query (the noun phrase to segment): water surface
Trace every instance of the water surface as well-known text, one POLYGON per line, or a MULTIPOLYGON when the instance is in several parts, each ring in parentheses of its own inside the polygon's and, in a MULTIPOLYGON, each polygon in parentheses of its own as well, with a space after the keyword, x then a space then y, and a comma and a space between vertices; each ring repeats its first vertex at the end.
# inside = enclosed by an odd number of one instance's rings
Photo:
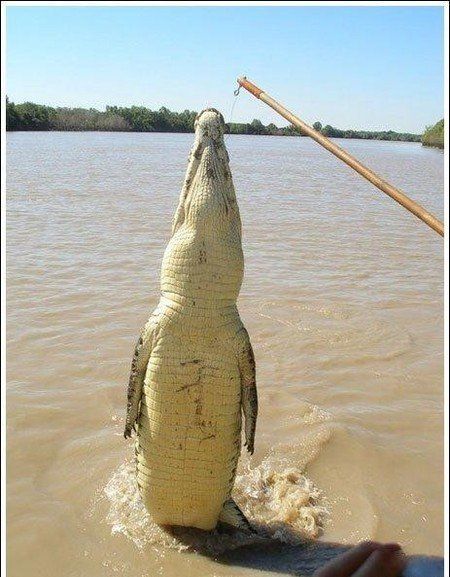
MULTIPOLYGON (((408 553, 442 554, 443 444, 443 242, 431 230, 307 138, 227 136, 227 144, 243 222, 246 271, 239 306, 255 348, 260 405, 255 456, 243 459, 236 485, 236 499, 261 531, 290 543, 303 536, 349 544, 367 538, 401 542, 408 553)), ((151 576, 257 575, 262 573, 236 561, 214 561, 245 541, 224 536, 170 535, 157 528, 143 511, 135 490, 131 461, 133 446, 122 438, 126 383, 134 343, 142 324, 158 301, 159 270, 184 174, 192 135, 89 133, 9 133, 7 144, 7 280, 8 540, 10 577, 29 575, 50 577, 151 576)), ((443 154, 416 144, 347 140, 339 144, 442 218, 443 212, 443 154)), ((280 560, 280 572, 289 572, 280 560)))

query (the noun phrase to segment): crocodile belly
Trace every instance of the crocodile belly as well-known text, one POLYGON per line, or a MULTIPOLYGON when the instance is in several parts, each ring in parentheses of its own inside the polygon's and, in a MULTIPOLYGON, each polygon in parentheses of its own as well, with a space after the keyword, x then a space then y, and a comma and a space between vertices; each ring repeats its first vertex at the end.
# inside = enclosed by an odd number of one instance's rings
POLYGON ((240 447, 241 416, 240 411, 240 377, 235 357, 221 354, 220 359, 202 355, 173 355, 173 349, 170 357, 160 353, 151 357, 147 371, 136 445, 138 482, 143 500, 147 509, 157 524, 187 526, 210 530, 215 527, 224 501, 229 497, 233 484, 240 447))

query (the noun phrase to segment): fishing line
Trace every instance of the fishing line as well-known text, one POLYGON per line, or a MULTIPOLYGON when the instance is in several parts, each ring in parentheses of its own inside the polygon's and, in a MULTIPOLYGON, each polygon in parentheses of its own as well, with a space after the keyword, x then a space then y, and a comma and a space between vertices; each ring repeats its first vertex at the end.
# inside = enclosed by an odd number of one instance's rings
MULTIPOLYGON (((234 116, 235 107, 237 102, 241 86, 239 85, 237 89, 233 91, 234 97, 230 108, 229 117, 229 121, 226 123, 231 126, 234 116)), ((224 140, 226 144, 227 142, 229 137, 231 133, 231 132, 224 135, 224 140)))

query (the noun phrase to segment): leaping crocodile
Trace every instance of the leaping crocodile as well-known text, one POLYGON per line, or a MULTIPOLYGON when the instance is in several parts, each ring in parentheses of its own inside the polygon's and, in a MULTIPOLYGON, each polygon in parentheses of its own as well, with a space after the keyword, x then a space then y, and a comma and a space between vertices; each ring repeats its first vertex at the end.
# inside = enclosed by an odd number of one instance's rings
POLYGON ((231 497, 241 445, 241 410, 245 420, 245 444, 249 453, 253 455, 257 410, 257 399, 254 356, 248 333, 241 320, 236 304, 242 282, 244 266, 241 238, 241 221, 224 141, 224 119, 217 110, 210 108, 198 114, 195 123, 195 139, 172 228, 172 236, 164 254, 161 273, 161 300, 142 331, 136 346, 129 378, 125 438, 129 437, 134 427, 138 433, 135 446, 138 485, 145 505, 155 522, 161 525, 179 525, 211 530, 221 521, 248 530, 250 525, 231 497))

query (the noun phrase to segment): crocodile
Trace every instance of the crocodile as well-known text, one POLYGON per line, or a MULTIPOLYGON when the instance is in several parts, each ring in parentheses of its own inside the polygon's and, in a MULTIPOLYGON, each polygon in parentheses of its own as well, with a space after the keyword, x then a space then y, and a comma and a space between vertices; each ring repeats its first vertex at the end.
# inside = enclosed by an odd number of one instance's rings
POLYGON ((153 520, 159 525, 193 527, 208 531, 222 523, 251 531, 251 526, 231 496, 241 445, 242 414, 246 449, 253 455, 258 405, 255 374, 255 360, 248 333, 240 317, 236 304, 243 278, 244 266, 241 234, 241 220, 224 140, 224 118, 216 109, 208 108, 200 113, 195 120, 195 137, 179 202, 172 224, 172 235, 164 254, 161 271, 161 295, 159 303, 142 330, 134 352, 128 388, 125 439, 136 431, 135 445, 137 481, 142 499, 153 520))

